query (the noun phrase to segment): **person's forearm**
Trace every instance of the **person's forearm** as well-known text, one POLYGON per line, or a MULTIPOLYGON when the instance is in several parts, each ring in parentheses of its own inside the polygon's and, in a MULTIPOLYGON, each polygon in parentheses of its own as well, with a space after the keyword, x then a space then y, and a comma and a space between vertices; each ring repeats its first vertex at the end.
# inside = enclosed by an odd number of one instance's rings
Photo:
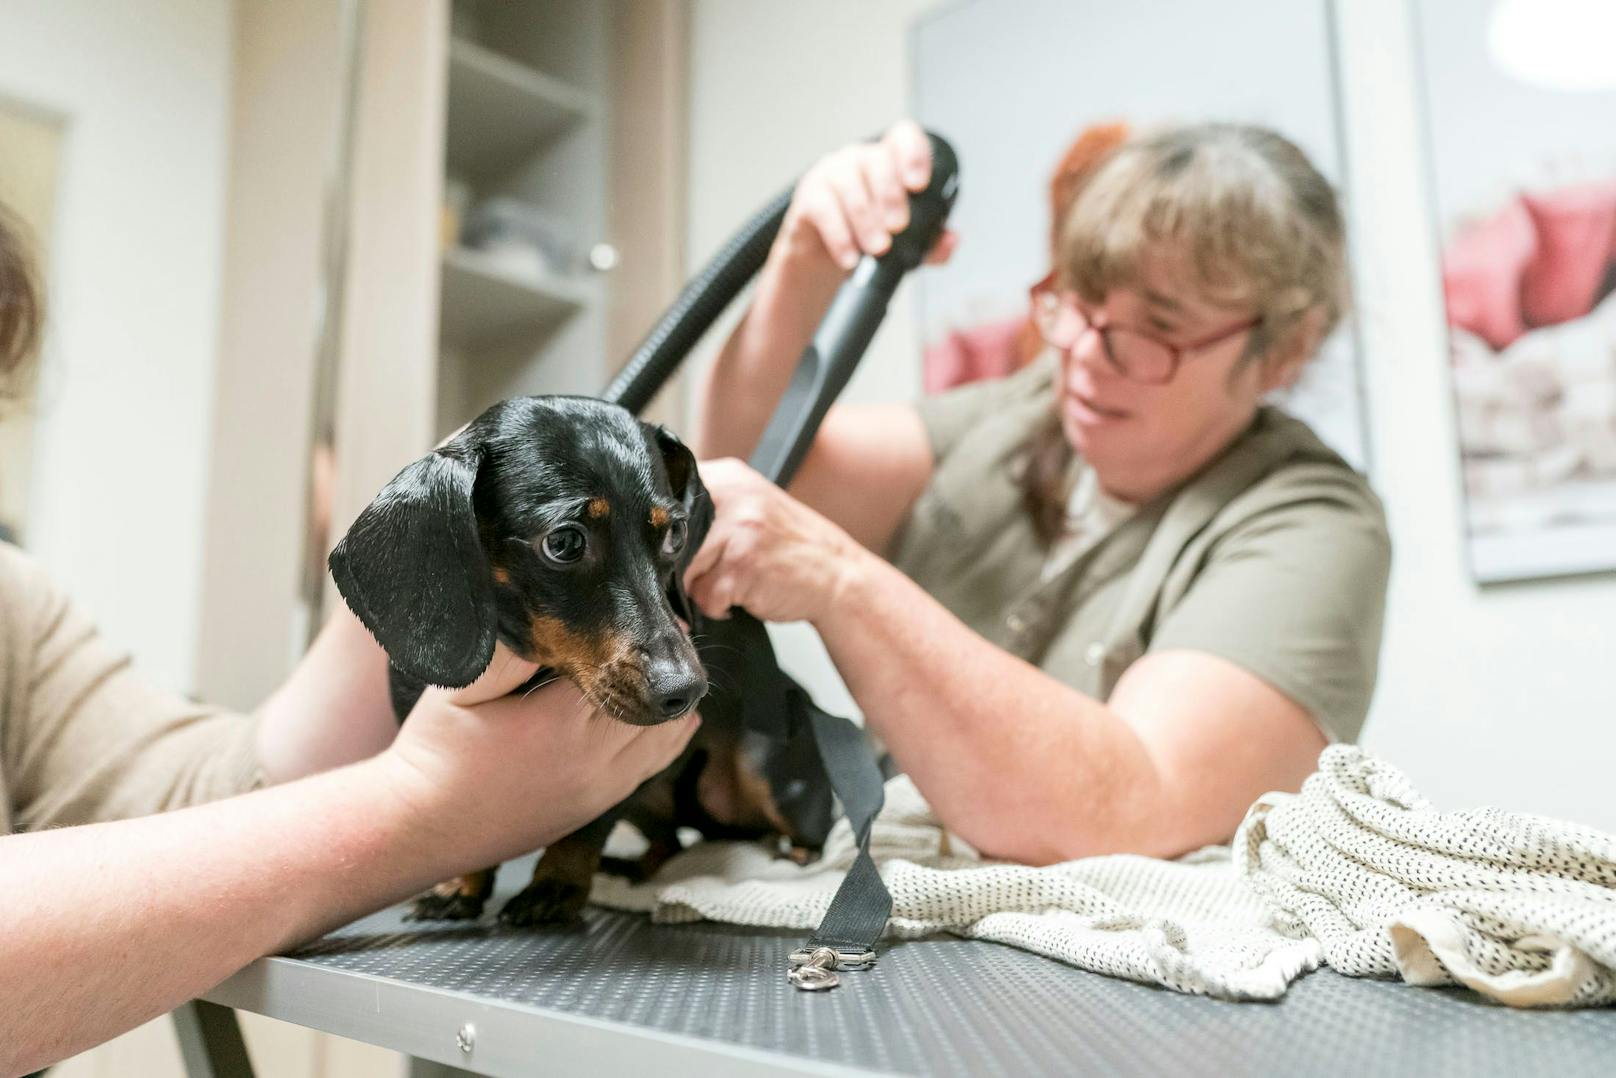
POLYGON ((981 638, 894 567, 867 555, 846 575, 844 589, 816 624, 830 655, 872 728, 924 793, 945 825, 988 855, 1038 864, 1103 853, 1133 852, 1164 856, 1182 853, 1166 784, 1142 742, 1115 712, 981 638))
POLYGON ((471 848, 466 836, 435 833, 412 808, 390 760, 381 758, 296 783, 158 816, 0 838, 0 1056, 0 1074, 28 1072, 76 1053, 178 1006, 263 954, 274 953, 428 886, 462 853, 469 871, 488 853, 471 848))
POLYGON ((793 370, 846 274, 825 252, 806 247, 819 244, 816 236, 789 241, 784 237, 775 245, 760 276, 753 303, 706 372, 700 392, 701 407, 692 446, 699 458, 731 457, 749 458, 788 384, 793 370))
POLYGON ((286 682, 260 706, 255 747, 269 782, 286 781, 369 757, 389 745, 398 728, 388 693, 388 667, 385 653, 348 609, 336 611, 286 682))

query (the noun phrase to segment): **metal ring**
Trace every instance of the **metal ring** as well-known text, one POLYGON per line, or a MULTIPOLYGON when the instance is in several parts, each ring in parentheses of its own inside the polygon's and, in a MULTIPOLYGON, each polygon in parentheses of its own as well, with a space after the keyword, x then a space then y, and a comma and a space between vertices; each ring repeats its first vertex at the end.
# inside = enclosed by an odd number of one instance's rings
POLYGON ((839 976, 831 970, 816 964, 805 964, 789 970, 787 976, 788 982, 798 989, 806 991, 826 991, 839 985, 839 976))

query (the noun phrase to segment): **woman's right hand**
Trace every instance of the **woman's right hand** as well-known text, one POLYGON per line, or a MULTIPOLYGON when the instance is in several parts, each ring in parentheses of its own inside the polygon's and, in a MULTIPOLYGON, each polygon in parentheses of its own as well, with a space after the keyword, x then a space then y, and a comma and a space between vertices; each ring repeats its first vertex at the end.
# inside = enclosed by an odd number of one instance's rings
POLYGON ((469 871, 546 845, 588 823, 631 794, 644 780, 674 762, 700 723, 694 714, 650 728, 631 726, 593 708, 570 681, 559 681, 520 695, 509 695, 538 669, 499 645, 487 671, 472 685, 461 690, 428 689, 381 760, 393 770, 398 791, 426 826, 461 837, 455 849, 469 871))
MULTIPOLYGON (((857 142, 830 153, 814 164, 799 180, 781 230, 781 241, 790 256, 827 260, 844 272, 852 270, 862 253, 878 256, 890 249, 892 237, 906 227, 909 220, 908 195, 926 188, 931 170, 931 148, 925 132, 911 120, 896 123, 876 142, 857 142)), ((944 230, 926 260, 937 264, 949 259, 958 241, 953 230, 944 230)))
MULTIPOLYGON (((909 193, 925 189, 931 174, 930 141, 911 120, 895 124, 877 142, 848 145, 818 160, 800 179, 758 281, 752 304, 701 379, 701 409, 690 442, 699 458, 750 457, 791 379, 792 373, 844 281, 864 253, 879 256, 890 249, 893 236, 909 224, 909 193)), ((946 229, 928 254, 927 262, 944 262, 955 250, 957 235, 946 229)), ((817 448, 804 466, 805 475, 813 471, 817 448)), ((832 409, 825 426, 833 427, 838 410, 832 409)), ((829 444, 823 429, 815 445, 829 444)))

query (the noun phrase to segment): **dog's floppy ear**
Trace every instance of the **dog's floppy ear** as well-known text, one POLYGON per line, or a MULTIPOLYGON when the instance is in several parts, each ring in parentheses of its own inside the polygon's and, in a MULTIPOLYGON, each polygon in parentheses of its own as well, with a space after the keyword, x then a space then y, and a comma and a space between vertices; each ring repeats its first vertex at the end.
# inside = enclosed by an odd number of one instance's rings
POLYGON ((683 582, 684 573, 707 535, 714 518, 712 501, 700 477, 694 454, 677 436, 660 424, 654 427, 654 442, 662 456, 673 494, 680 500, 688 516, 686 545, 677 562, 669 597, 676 613, 694 627, 696 610, 684 591, 683 582))
POLYGON ((497 622, 491 568, 480 539, 472 498, 481 455, 473 446, 456 439, 402 470, 357 518, 328 560, 337 588, 361 622, 373 633, 395 667, 421 682, 457 688, 471 684, 486 668, 494 652, 497 622))

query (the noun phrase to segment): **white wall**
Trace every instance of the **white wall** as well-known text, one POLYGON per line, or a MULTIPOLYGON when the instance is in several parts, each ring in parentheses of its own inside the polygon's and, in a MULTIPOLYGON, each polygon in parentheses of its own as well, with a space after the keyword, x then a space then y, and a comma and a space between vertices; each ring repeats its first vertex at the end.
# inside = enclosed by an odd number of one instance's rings
POLYGON ((1462 507, 1438 270, 1437 228, 1434 222, 1410 14, 1401 0, 1356 0, 1340 4, 1354 234, 1369 372, 1369 419, 1377 469, 1373 479, 1387 506, 1396 550, 1380 687, 1365 738, 1366 746, 1403 767, 1436 804, 1456 807, 1484 803, 1566 817, 1616 831, 1616 800, 1609 796, 1608 762, 1616 756, 1616 648, 1616 577, 1477 588, 1468 577, 1463 551, 1462 507))
MULTIPOLYGON (((911 18, 938 0, 891 0, 877 4, 851 0, 695 0, 691 25, 688 229, 689 269, 693 274, 742 223, 823 154, 846 143, 876 133, 906 114, 909 78, 906 34, 911 18)), ((848 391, 849 399, 883 400, 911 396, 919 391, 918 339, 912 317, 914 303, 906 286, 894 300, 894 314, 880 330, 848 391)))
MULTIPOLYGON (((1468 579, 1463 553, 1460 494, 1437 265, 1409 11, 1402 0, 1352 0, 1337 4, 1343 56, 1348 187, 1367 368, 1373 478, 1387 505, 1396 551, 1381 682, 1364 743, 1402 768, 1441 807, 1498 804, 1616 829, 1616 801, 1607 796, 1606 763, 1616 755, 1616 678, 1610 671, 1616 627, 1616 580, 1609 578, 1480 589, 1468 579)), ((742 219, 820 152, 883 125, 905 111, 908 80, 905 27, 926 1, 875 5, 843 1, 798 5, 779 0, 697 0, 692 26, 690 188, 690 266, 696 268, 742 219)), ((911 306, 900 300, 849 393, 863 399, 908 397, 918 384, 918 342, 911 306)), ((824 703, 846 708, 841 692, 823 687, 823 656, 794 632, 783 649, 788 666, 810 677, 824 703)))
POLYGON ((49 284, 50 312, 29 517, 29 545, 115 642, 134 650, 143 668, 163 683, 182 690, 192 685, 206 457, 215 352, 233 5, 215 0, 151 0, 137 5, 85 0, 13 0, 0 6, 0 93, 65 117, 67 130, 49 284))

